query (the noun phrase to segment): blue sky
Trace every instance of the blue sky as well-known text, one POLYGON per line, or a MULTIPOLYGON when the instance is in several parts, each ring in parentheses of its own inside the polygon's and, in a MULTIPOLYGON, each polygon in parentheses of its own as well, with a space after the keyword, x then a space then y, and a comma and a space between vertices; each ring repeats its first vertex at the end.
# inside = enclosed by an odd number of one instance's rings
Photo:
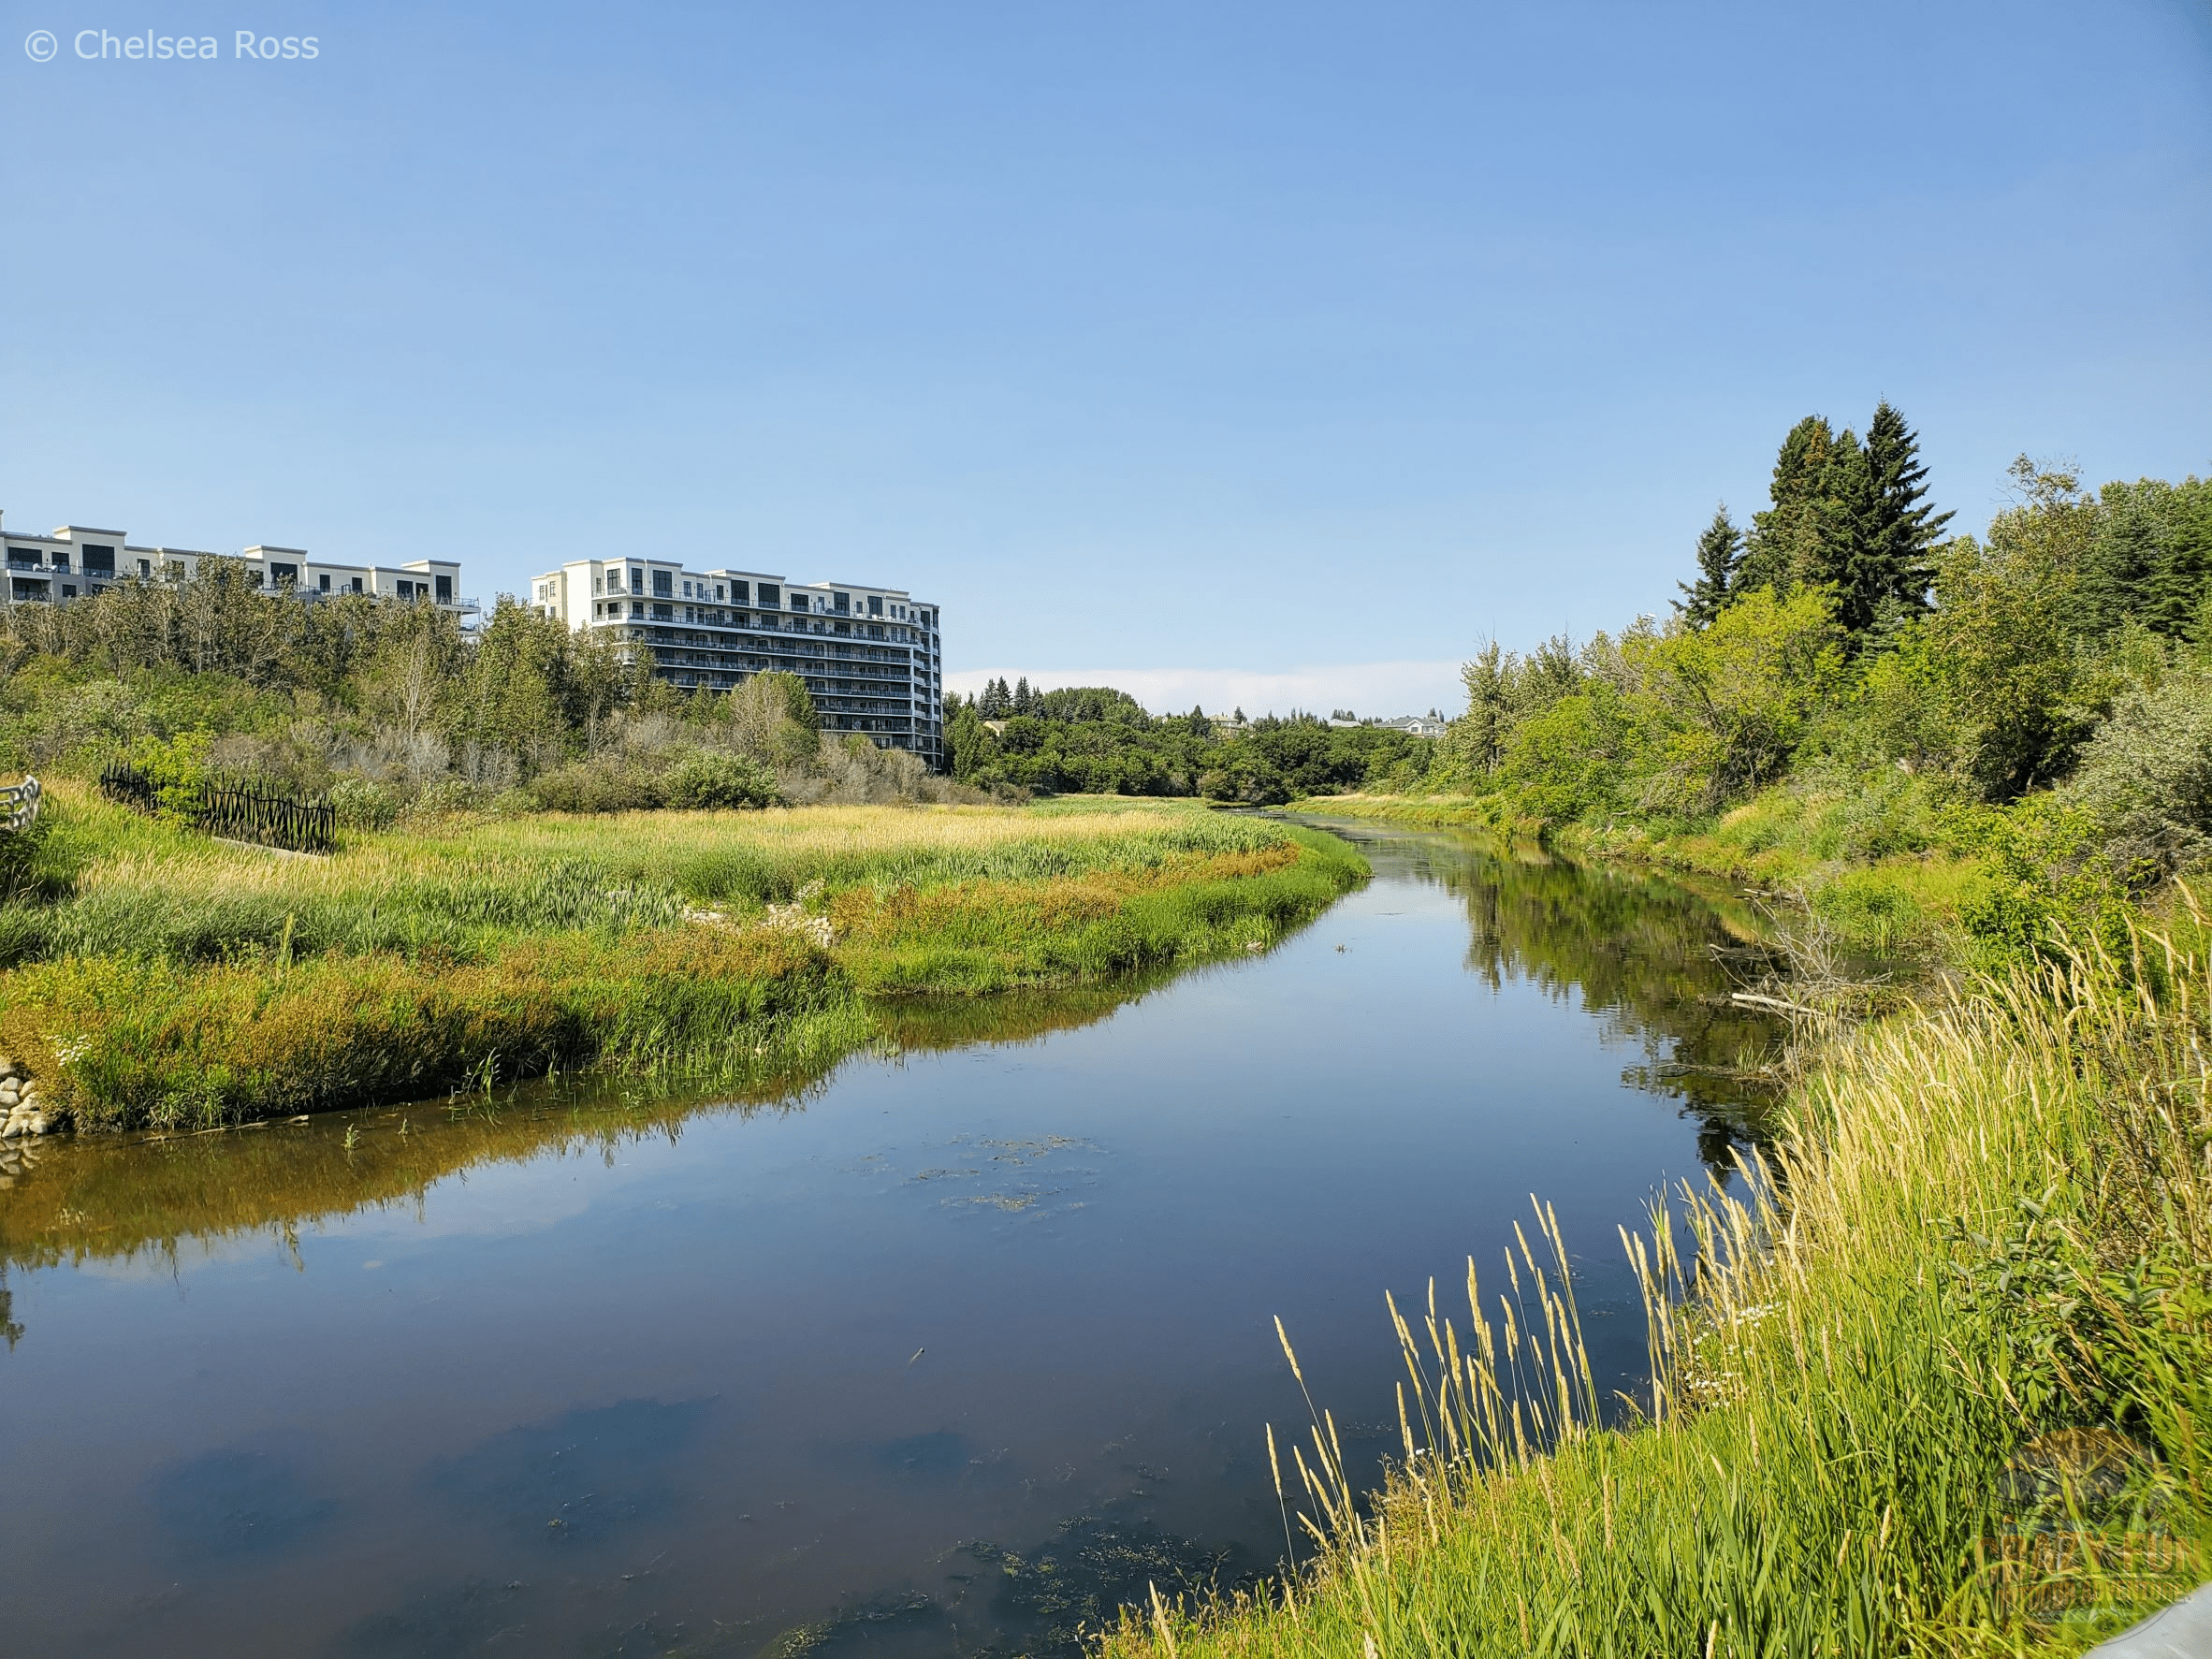
POLYGON ((953 677, 1023 671, 1053 684, 1111 671, 1151 702, 1405 708, 1449 701, 1455 662, 1492 632, 1513 645, 1663 608, 1715 501, 1755 509, 1782 431, 1809 411, 1855 425, 1885 395, 1919 428, 1943 504, 1985 520, 2015 453, 2076 459, 2092 477, 2212 471, 2212 5, 2161 0, 2076 6, 699 5, 415 7, 11 0, 0 43, 0 503, 16 528, 88 521, 151 542, 226 550, 263 540, 355 559, 455 555, 484 599, 563 559, 703 536, 720 562, 910 588, 944 606, 953 677), (80 60, 82 29, 216 37, 215 62, 80 60), (314 59, 240 59, 235 34, 316 38, 314 59), (39 28, 60 47, 41 64, 22 44, 39 28))

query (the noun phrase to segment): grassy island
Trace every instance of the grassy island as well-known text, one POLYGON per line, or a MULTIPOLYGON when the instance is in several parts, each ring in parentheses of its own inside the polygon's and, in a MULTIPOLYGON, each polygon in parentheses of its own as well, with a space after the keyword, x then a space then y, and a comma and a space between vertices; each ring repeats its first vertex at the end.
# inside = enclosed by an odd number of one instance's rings
POLYGON ((1315 914, 1365 873, 1359 857, 1329 837, 1189 807, 1106 802, 1039 807, 847 807, 415 820, 404 830, 350 832, 335 857, 306 858, 216 842, 65 784, 52 790, 32 867, 0 914, 0 1048, 28 1063, 48 1106, 80 1128, 197 1127, 407 1098, 586 1065, 752 1073, 813 1063, 877 1035, 873 1000, 923 992, 968 994, 1081 983, 1260 948, 1315 914))

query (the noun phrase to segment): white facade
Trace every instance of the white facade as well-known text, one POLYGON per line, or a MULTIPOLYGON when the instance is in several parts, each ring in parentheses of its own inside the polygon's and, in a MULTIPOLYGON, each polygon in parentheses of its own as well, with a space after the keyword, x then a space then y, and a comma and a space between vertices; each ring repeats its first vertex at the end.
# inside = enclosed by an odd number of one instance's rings
POLYGON ((265 592, 289 592, 309 599, 352 592, 399 600, 424 600, 454 612, 473 612, 476 605, 460 597, 458 561, 424 558, 394 566, 354 564, 316 559, 304 549, 255 545, 236 555, 216 555, 196 550, 131 545, 124 531, 69 525, 44 535, 0 531, 7 572, 1 602, 65 604, 122 581, 182 581, 196 575, 202 560, 219 557, 241 563, 265 592))
POLYGON ((727 691, 756 672, 781 670, 803 677, 828 731, 866 734, 880 746, 911 749, 936 767, 943 764, 941 621, 937 605, 915 601, 906 589, 835 582, 794 585, 779 575, 726 568, 694 570, 679 560, 641 557, 572 560, 533 579, 530 599, 533 607, 579 632, 598 630, 615 640, 651 648, 657 677, 682 688, 727 691))

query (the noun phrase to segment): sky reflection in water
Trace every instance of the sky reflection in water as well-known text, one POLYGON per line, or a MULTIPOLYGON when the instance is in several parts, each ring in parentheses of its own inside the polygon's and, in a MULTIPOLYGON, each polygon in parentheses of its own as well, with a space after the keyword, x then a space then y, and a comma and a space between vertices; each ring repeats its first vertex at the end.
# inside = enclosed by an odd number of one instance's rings
POLYGON ((1725 1074, 1775 1034, 1726 1004, 1722 952, 1750 938, 1750 919, 1663 880, 1499 857, 1460 838, 1365 828, 1376 880, 1271 954, 1154 987, 899 1010, 900 1053, 859 1057, 782 1098, 730 1104, 626 1085, 525 1089, 462 1114, 438 1105, 345 1120, 141 1143, 39 1147, 0 1193, 9 1471, 0 1493, 0 1591, 14 1652, 138 1654, 757 1652, 808 1626, 815 1653, 1038 1651, 1152 1581, 1230 1581, 1272 1564, 1282 1541, 1260 1429, 1304 1421, 1269 1321, 1284 1316, 1317 1393, 1369 1455, 1394 1444, 1394 1356, 1381 1294, 1460 1284, 1470 1251, 1488 1273, 1534 1192, 1553 1203, 1586 1275, 1580 1300, 1602 1387, 1633 1385, 1643 1332, 1615 1236, 1663 1182, 1695 1175, 1745 1134, 1758 1102, 1725 1074))

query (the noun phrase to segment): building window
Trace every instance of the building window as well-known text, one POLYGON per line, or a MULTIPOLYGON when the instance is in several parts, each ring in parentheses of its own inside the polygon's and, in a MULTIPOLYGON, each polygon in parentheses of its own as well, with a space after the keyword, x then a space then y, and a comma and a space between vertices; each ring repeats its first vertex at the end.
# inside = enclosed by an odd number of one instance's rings
POLYGON ((72 599, 77 597, 78 589, 75 584, 62 584, 62 597, 65 599, 72 599))
POLYGON ((645 606, 643 603, 633 600, 631 604, 631 617, 641 619, 645 617, 645 606))
POLYGON ((790 596, 790 609, 795 613, 805 613, 808 608, 806 595, 799 593, 794 593, 790 596))
POLYGON ((666 570, 653 572, 653 591, 656 598, 673 598, 673 574, 666 570))
POLYGON ((397 596, 402 600, 410 600, 415 596, 415 584, 410 579, 398 579, 397 584, 397 596))
POLYGON ((867 599, 867 612, 872 617, 881 617, 883 613, 883 601, 880 595, 870 595, 867 599))
POLYGON ((359 576, 354 576, 350 582, 350 590, 357 594, 362 593, 364 589, 364 579, 359 576))
POLYGON ((453 578, 450 575, 439 574, 434 576, 436 597, 439 603, 451 603, 453 599, 453 578))
POLYGON ((834 594, 833 606, 836 613, 842 615, 849 613, 851 596, 843 591, 839 591, 834 594))
POLYGON ((764 608, 776 608, 781 604, 779 585, 773 583, 764 582, 757 585, 754 603, 764 608))
POLYGON ((269 564, 269 581, 272 586, 283 587, 297 587, 299 570, 296 564, 279 562, 269 564))
POLYGON ((317 578, 318 591, 327 592, 331 591, 331 580, 328 573, 318 573, 317 578))
POLYGON ((87 545, 81 550, 80 568, 86 576, 112 576, 114 573, 115 550, 112 546, 87 545))
POLYGON ((644 590, 644 573, 642 568, 633 568, 630 572, 630 589, 633 595, 641 595, 644 590))
POLYGON ((726 597, 723 584, 717 583, 714 589, 714 597, 717 602, 722 602, 726 597))
POLYGON ((137 561, 139 577, 146 579, 151 579, 151 560, 140 559, 137 561))

